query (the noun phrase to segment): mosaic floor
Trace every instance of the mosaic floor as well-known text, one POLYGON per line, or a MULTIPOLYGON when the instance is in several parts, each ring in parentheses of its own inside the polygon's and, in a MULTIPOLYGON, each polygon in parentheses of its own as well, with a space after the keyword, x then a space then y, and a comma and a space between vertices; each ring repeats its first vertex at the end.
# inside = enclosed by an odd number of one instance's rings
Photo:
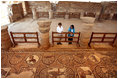
POLYGON ((104 51, 86 50, 79 50, 81 51, 71 52, 66 52, 68 51, 62 52, 24 52, 20 51, 14 52, 2 52, 1 61, 1 70, 2 78, 116 78, 117 76, 117 51, 104 51))

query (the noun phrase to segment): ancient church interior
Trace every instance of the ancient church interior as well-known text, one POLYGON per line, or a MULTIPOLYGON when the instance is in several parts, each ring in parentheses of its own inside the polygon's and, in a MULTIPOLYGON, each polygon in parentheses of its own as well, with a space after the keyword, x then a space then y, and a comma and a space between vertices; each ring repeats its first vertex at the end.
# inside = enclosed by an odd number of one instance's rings
POLYGON ((1 77, 4 78, 117 78, 117 1, 109 1, 95 2, 87 1, 85 2, 79 1, 26 1, 0 1, 1 11, 1 68, 1 77), (74 25, 75 31, 73 39, 71 42, 73 44, 69 44, 68 33, 69 35, 68 29, 70 25, 74 25), (57 32, 58 23, 62 23, 63 28, 62 37, 57 36, 61 33, 57 32), (57 46, 58 39, 61 39, 61 44, 57 46))

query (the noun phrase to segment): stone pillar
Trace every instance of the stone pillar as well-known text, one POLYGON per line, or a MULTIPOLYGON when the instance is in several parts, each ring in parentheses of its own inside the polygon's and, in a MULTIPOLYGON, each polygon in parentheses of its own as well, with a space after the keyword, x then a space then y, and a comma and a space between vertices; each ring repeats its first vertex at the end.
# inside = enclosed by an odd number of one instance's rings
POLYGON ((53 10, 50 10, 49 13, 49 19, 53 19, 53 10))
POLYGON ((11 23, 12 21, 13 23, 13 17, 12 19, 13 15, 12 10, 12 5, 8 5, 7 11, 8 9, 8 15, 11 23))
POLYGON ((114 46, 116 46, 117 48, 117 37, 113 45, 114 46))
POLYGON ((100 13, 96 13, 95 17, 96 19, 97 20, 98 20, 100 13))
POLYGON ((111 12, 110 17, 109 19, 112 20, 114 14, 112 13, 111 12))
POLYGON ((12 45, 12 43, 10 37, 8 33, 8 26, 2 26, 1 29, 1 49, 5 50, 9 50, 9 49, 12 45))
POLYGON ((40 34, 40 44, 42 49, 48 49, 50 47, 49 38, 49 33, 51 22, 52 21, 40 21, 38 22, 40 34))
POLYGON ((82 11, 80 15, 80 19, 82 17, 84 17, 84 12, 82 11))
POLYGON ((36 11, 36 8, 34 7, 32 7, 32 11, 33 17, 34 20, 38 19, 36 11))

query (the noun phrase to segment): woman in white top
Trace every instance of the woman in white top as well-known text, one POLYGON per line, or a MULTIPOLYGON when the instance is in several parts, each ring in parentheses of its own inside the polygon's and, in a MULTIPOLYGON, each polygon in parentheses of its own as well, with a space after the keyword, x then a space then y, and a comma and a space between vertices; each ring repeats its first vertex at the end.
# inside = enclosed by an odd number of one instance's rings
MULTIPOLYGON (((57 31, 58 33, 62 33, 63 31, 62 23, 58 23, 57 31)), ((57 42, 57 45, 62 44, 61 42, 57 42)), ((59 37, 62 37, 62 34, 58 34, 59 37)), ((59 38, 59 41, 61 41, 61 38, 59 38)))

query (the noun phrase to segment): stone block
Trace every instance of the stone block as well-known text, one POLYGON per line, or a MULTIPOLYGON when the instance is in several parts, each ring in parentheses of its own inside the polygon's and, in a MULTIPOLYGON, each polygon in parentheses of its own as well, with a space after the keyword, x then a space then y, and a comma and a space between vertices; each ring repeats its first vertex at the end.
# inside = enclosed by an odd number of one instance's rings
POLYGON ((94 23, 95 19, 96 18, 90 17, 82 17, 80 18, 83 22, 88 23, 94 23))
POLYGON ((12 45, 12 43, 10 37, 8 33, 8 26, 2 26, 1 29, 1 48, 4 50, 9 50, 9 49, 12 45))
POLYGON ((49 33, 51 22, 52 21, 39 21, 38 24, 39 25, 40 37, 41 41, 40 39, 41 48, 43 49, 45 49, 49 48, 50 45, 49 40, 49 33))

